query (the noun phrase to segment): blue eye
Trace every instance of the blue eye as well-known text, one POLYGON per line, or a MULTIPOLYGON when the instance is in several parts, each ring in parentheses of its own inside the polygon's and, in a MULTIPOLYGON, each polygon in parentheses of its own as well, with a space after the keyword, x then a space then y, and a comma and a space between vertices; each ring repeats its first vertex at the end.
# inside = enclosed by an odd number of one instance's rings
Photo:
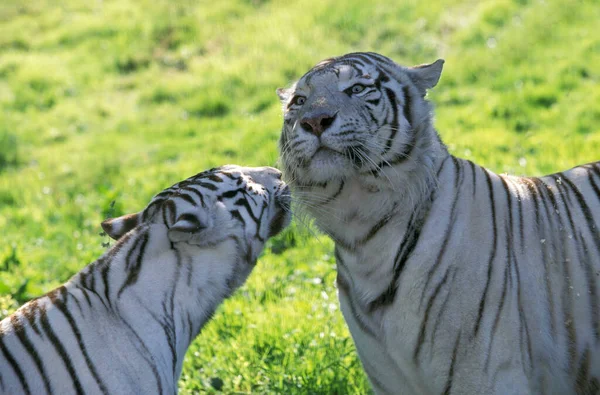
POLYGON ((298 105, 302 105, 305 103, 306 99, 304 96, 295 96, 292 100, 292 104, 298 105))
POLYGON ((365 86, 361 84, 356 84, 351 87, 351 92, 355 94, 358 93, 362 92, 365 88, 365 86))

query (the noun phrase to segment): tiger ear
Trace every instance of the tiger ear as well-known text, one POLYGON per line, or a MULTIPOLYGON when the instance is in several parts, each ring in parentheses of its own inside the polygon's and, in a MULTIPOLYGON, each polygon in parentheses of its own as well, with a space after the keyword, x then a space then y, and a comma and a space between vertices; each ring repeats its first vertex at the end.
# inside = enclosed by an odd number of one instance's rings
POLYGON ((117 240, 125 234, 134 228, 141 223, 142 217, 142 213, 140 212, 138 213, 129 214, 118 217, 107 219, 101 223, 102 228, 106 234, 108 234, 112 239, 117 240))
POLYGON ((189 241, 198 233, 209 228, 209 224, 207 220, 202 220, 199 216, 193 213, 182 213, 176 220, 174 224, 169 227, 168 235, 170 240, 173 242, 189 241))
POLYGON ((277 87, 276 92, 281 102, 284 103, 289 99, 291 89, 279 88, 278 89, 277 87))
POLYGON ((439 81, 445 61, 442 59, 437 59, 434 63, 421 65, 409 68, 408 69, 408 73, 412 80, 420 91, 423 96, 425 96, 427 90, 433 88, 439 81))

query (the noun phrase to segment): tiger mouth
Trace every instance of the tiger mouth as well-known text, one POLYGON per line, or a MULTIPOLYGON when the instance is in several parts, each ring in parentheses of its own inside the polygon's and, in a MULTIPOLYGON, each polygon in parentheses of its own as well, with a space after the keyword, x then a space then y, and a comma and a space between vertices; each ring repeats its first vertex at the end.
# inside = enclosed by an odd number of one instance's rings
POLYGON ((341 152, 332 148, 325 146, 321 145, 315 152, 312 157, 311 159, 315 157, 316 155, 320 153, 338 155, 344 155, 343 152, 341 152))
POLYGON ((336 155, 346 158, 352 162, 356 166, 360 166, 364 165, 366 159, 366 155, 359 146, 349 146, 340 151, 329 147, 324 146, 320 146, 317 150, 313 155, 311 159, 313 159, 317 154, 321 152, 325 154, 336 155))

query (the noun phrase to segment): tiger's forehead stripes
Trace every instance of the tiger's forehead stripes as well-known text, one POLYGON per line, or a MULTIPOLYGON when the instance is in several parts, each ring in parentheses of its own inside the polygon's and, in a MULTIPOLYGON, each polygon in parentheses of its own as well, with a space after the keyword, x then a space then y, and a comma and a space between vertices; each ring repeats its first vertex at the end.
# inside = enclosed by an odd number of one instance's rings
POLYGON ((354 61, 351 62, 342 60, 326 64, 328 66, 321 66, 314 68, 302 77, 296 87, 298 91, 302 91, 302 87, 311 89, 320 86, 328 86, 329 84, 326 78, 327 75, 335 74, 338 83, 349 82, 353 80, 373 80, 377 84, 388 81, 389 79, 386 72, 374 64, 364 64, 354 61))
MULTIPOLYGON (((326 74, 333 73, 340 79, 348 79, 366 74, 364 68, 370 67, 354 60, 347 60, 341 59, 339 60, 333 60, 324 64, 320 63, 303 76, 300 80, 308 85, 311 85, 313 78, 326 74)), ((371 69, 374 66, 370 66, 371 69)))

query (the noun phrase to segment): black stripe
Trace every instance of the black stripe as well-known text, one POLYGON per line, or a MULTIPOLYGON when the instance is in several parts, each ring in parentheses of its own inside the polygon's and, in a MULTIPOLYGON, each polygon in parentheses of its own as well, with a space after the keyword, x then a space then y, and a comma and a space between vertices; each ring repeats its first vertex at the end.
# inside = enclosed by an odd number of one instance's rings
MULTIPOLYGON (((171 309, 171 314, 168 313, 166 305, 166 300, 163 300, 162 304, 163 310, 163 318, 160 323, 163 330, 167 339, 167 343, 171 352, 172 374, 174 378, 175 376, 177 364, 177 357, 176 348, 177 342, 175 326, 175 318, 171 309)), ((171 289, 175 290, 176 280, 171 289)), ((174 295, 172 291, 171 296, 174 295)), ((171 297, 171 303, 173 300, 171 297)))
MULTIPOLYGON (((340 267, 338 269, 338 273, 336 281, 339 290, 346 295, 351 312, 361 330, 371 337, 376 338, 376 336, 372 329, 364 322, 362 318, 358 313, 352 297, 352 293, 350 287, 345 278, 341 273, 340 267)), ((338 249, 336 245, 334 253, 338 266, 345 267, 345 266, 338 249)))
POLYGON ((455 171, 454 178, 454 196, 451 208, 448 224, 444 233, 444 238, 437 257, 433 265, 428 271, 426 281, 421 294, 420 305, 422 305, 429 284, 434 274, 441 263, 445 254, 447 246, 451 237, 453 234, 452 230, 456 221, 458 212, 456 210, 460 194, 460 188, 464 179, 464 174, 460 166, 458 159, 453 156, 450 156, 455 171))
POLYGON ((453 350, 448 376, 443 394, 446 395, 450 395, 452 387, 453 378, 457 355, 458 348, 460 340, 461 332, 459 331, 453 350))
POLYGON ((168 199, 170 200, 165 201, 162 207, 163 207, 163 220, 164 224, 168 226, 173 225, 176 221, 177 223, 177 207, 175 203, 172 199, 168 199))
POLYGON ((77 340, 78 345, 85 360, 87 366, 98 386, 103 394, 108 394, 108 390, 96 370, 94 365, 87 352, 87 350, 79 329, 75 320, 66 305, 69 294, 64 286, 59 288, 64 301, 61 299, 55 299, 54 304, 65 317, 71 328, 77 340))
POLYGON ((598 200, 600 200, 600 188, 596 182, 595 183, 592 172, 593 173, 597 176, 600 177, 600 170, 599 170, 594 167, 590 168, 592 169, 587 168, 588 178, 591 184, 592 188, 595 193, 598 200))
POLYGON ((151 217, 154 215, 155 209, 159 209, 164 201, 166 200, 164 199, 160 199, 158 200, 157 201, 155 197, 146 207, 143 211, 142 216, 141 222, 145 222, 151 217))
POLYGON ((515 189, 517 205, 518 205, 519 230, 519 238, 521 246, 521 253, 524 254, 525 252, 525 231, 524 229, 525 219, 523 216, 523 197, 520 192, 519 188, 521 180, 520 180, 515 189))
POLYGON ((71 296, 71 299, 74 300, 82 317, 84 317, 84 314, 82 306, 77 297, 70 291, 68 291, 68 295, 71 296))
MULTIPOLYGON (((119 252, 123 246, 127 244, 128 240, 129 240, 133 237, 136 232, 130 232, 119 238, 113 247, 108 251, 106 255, 106 259, 111 259, 115 257, 119 252)), ((86 274, 89 274, 89 270, 88 273, 86 274)))
POLYGON ((429 321, 429 314, 432 307, 436 299, 439 292, 448 279, 448 276, 451 269, 447 269, 442 279, 438 284, 429 298, 420 327, 419 334, 417 342, 416 347, 413 354, 413 359, 414 363, 418 365, 418 358, 421 350, 424 343, 427 325, 429 321))
MULTIPOLYGON (((447 304, 450 298, 451 292, 452 289, 449 289, 441 306, 438 313, 432 329, 430 333, 431 333, 430 337, 431 351, 433 354, 433 347, 437 331, 447 304)), ((450 280, 451 283, 453 281, 455 276, 458 269, 453 270, 452 278, 450 280)))
MULTIPOLYGON (((380 123, 373 113, 373 111, 374 109, 367 107, 367 113, 369 116, 371 124, 372 123, 378 127, 378 128, 380 127, 380 123)), ((379 103, 380 99, 377 99, 377 103, 379 103)))
POLYGON ((147 346, 143 341, 139 335, 131 326, 126 320, 120 321, 129 329, 143 348, 147 355, 142 355, 145 361, 147 362, 153 373, 157 384, 157 390, 156 394, 163 394, 162 385, 162 381, 160 375, 156 366, 156 362, 152 354, 149 350, 147 346))
POLYGON ((493 245, 488 262, 487 280, 480 300, 477 319, 474 328, 473 337, 477 336, 483 316, 485 306, 485 302, 488 292, 492 274, 493 262, 495 257, 497 246, 497 228, 495 206, 493 186, 491 178, 486 169, 481 168, 486 178, 488 189, 488 195, 492 220, 492 229, 493 245))
POLYGON ((45 332, 51 343, 54 347, 66 368, 73 383, 75 390, 77 394, 83 394, 84 392, 80 382, 77 374, 72 364, 71 359, 68 354, 62 343, 56 335, 49 322, 47 317, 44 313, 40 319, 42 327, 45 332))
MULTIPOLYGON (((529 331, 525 313, 523 307, 522 288, 520 285, 520 274, 519 267, 515 259, 514 261, 515 265, 516 280, 517 294, 517 302, 519 314, 520 322, 519 320, 520 330, 520 334, 524 328, 526 339, 527 347, 527 351, 529 358, 529 363, 530 373, 533 368, 533 358, 531 344, 531 337, 529 331)), ((520 335, 520 339, 521 351, 523 353, 522 339, 522 335, 520 335)), ((524 360, 522 362, 523 367, 525 367, 524 360)), ((512 250, 512 251, 514 255, 514 250, 512 250)), ((526 376, 529 378, 529 375, 526 376)))
POLYGON ((345 185, 345 181, 341 179, 340 184, 340 185, 337 191, 332 195, 325 200, 321 205, 326 205, 335 200, 339 197, 342 192, 345 185))
POLYGON ((242 192, 243 194, 244 190, 242 189, 240 190, 230 190, 225 192, 220 195, 220 197, 229 199, 235 197, 238 193, 242 192))
POLYGON ((10 321, 14 329, 14 332, 17 336, 23 346, 34 362, 39 373, 43 381, 45 389, 47 393, 52 394, 52 390, 50 384, 48 380, 48 376, 45 370, 43 362, 38 354, 37 350, 30 340, 26 332, 26 327, 21 323, 17 317, 17 314, 13 314, 10 318, 10 321))
POLYGON ((494 339, 498 326, 500 317, 504 304, 506 296, 510 262, 509 254, 507 252, 507 261, 505 266, 503 282, 502 291, 501 295, 500 300, 493 324, 491 336, 488 347, 484 369, 485 372, 487 372, 491 358, 492 353, 491 351, 493 344, 494 339))
POLYGON ((182 190, 196 195, 199 199, 203 207, 205 206, 204 197, 202 193, 194 188, 190 186, 191 187, 182 188, 182 190))
POLYGON ((37 335, 41 336, 41 333, 39 329, 36 324, 37 313, 39 310, 38 299, 33 299, 25 306, 21 309, 21 311, 29 323, 29 326, 34 330, 37 335))
POLYGON ((444 159, 440 164, 440 165, 436 172, 436 178, 440 178, 439 177, 442 171, 445 166, 445 165, 449 158, 450 159, 454 157, 450 155, 449 155, 444 158, 444 159))
POLYGON ((180 192, 176 194, 178 195, 173 196, 176 198, 181 199, 185 201, 195 207, 197 203, 194 200, 190 195, 183 193, 180 192))
POLYGON ((395 212, 397 208, 397 204, 394 204, 391 210, 380 219, 369 231, 364 238, 355 244, 355 246, 361 246, 369 242, 372 238, 376 236, 379 231, 389 222, 395 212))
MULTIPOLYGON (((582 252, 586 254, 585 258, 580 256, 580 261, 584 264, 588 285, 588 292, 590 295, 590 309, 592 324, 596 340, 600 340, 600 321, 599 314, 600 308, 598 300, 598 293, 594 276, 594 271, 592 265, 592 259, 588 254, 587 244, 583 235, 580 235, 579 242, 584 248, 578 248, 578 252, 582 252)), ((574 193, 586 220, 588 230, 591 234, 596 248, 596 252, 600 255, 600 232, 593 220, 593 215, 583 195, 575 185, 566 177, 562 174, 562 181, 565 186, 564 188, 568 187, 574 193)), ((572 228, 575 225, 571 224, 572 228)))
POLYGON ((477 179, 476 174, 476 170, 475 165, 472 161, 468 160, 467 159, 467 163, 469 163, 471 169, 472 179, 472 196, 475 197, 477 189, 476 181, 477 179))
POLYGON ((409 128, 411 128, 413 124, 412 119, 412 115, 410 94, 409 87, 408 85, 404 85, 402 89, 404 96, 404 100, 405 102, 403 108, 403 114, 409 125, 409 128))
POLYGON ((382 156, 390 150, 394 140, 399 128, 398 113, 398 106, 397 99, 395 94, 392 90, 388 88, 384 88, 386 94, 388 98, 393 114, 392 120, 390 124, 391 130, 390 136, 386 142, 386 146, 381 154, 382 156))
POLYGON ((379 87, 381 85, 377 85, 378 84, 382 82, 385 83, 390 81, 390 77, 387 73, 387 72, 383 70, 384 69, 378 67, 377 69, 379 73, 378 79, 375 81, 376 85, 379 87))
MULTIPOLYGON (((506 244, 507 262, 508 266, 514 266, 516 277, 517 299, 517 303, 519 315, 520 339, 521 350, 523 354, 523 339, 522 332, 524 327, 526 337, 530 368, 533 368, 532 354, 531 349, 531 341, 525 314, 523 309, 522 290, 520 283, 520 275, 518 262, 516 258, 514 245, 513 232, 513 224, 512 201, 513 196, 510 192, 509 187, 505 178, 501 176, 500 179, 505 190, 507 200, 508 212, 508 225, 505 230, 506 236, 506 244)), ((525 366, 524 360, 521 365, 525 366)), ((503 299, 505 294, 503 292, 503 299)))
POLYGON ((214 185, 206 182, 199 182, 198 185, 207 189, 214 191, 218 189, 217 186, 214 185))
POLYGON ((512 235, 513 226, 512 211, 512 196, 507 183, 504 177, 500 176, 500 179, 506 195, 508 211, 508 225, 505 225, 506 249, 506 257, 502 292, 497 312, 493 324, 491 337, 488 349, 488 354, 486 358, 486 362, 485 369, 488 369, 492 345, 499 321, 500 315, 505 301, 509 274, 512 272, 511 267, 511 256, 510 251, 514 249, 512 235))
POLYGON ((372 65, 376 63, 376 61, 375 61, 368 56, 367 54, 361 53, 351 53, 353 54, 346 55, 341 59, 347 59, 346 56, 349 58, 354 58, 359 59, 365 63, 367 64, 371 64, 372 65))
POLYGON ((132 285, 137 281, 141 268, 145 251, 148 241, 148 233, 144 232, 136 241, 134 245, 131 249, 127 257, 127 277, 124 283, 119 290, 117 294, 117 299, 126 288, 132 285), (140 245, 135 262, 135 265, 131 266, 129 262, 132 255, 136 248, 138 244, 140 245), (141 240, 139 244, 138 242, 141 240))
POLYGON ((223 180, 215 174, 210 174, 206 177, 210 180, 219 183, 223 182, 223 180))
MULTIPOLYGON (((549 324, 551 332, 553 338, 556 338, 555 309, 552 289, 550 281, 548 266, 551 262, 548 256, 548 250, 546 246, 542 246, 543 258, 544 275, 546 294, 548 300, 549 316, 549 324)), ((543 193, 538 189, 538 185, 531 179, 527 178, 523 178, 527 188, 530 193, 534 203, 535 211, 537 235, 540 236, 545 237, 545 227, 542 226, 541 212, 539 207, 538 196, 539 196, 543 203, 546 214, 546 218, 551 218, 549 215, 545 199, 543 193)))
MULTIPOLYGON (((571 261, 568 249, 569 242, 565 240, 561 246, 562 258, 562 263, 568 275, 564 280, 569 282, 565 298, 569 298, 570 304, 569 308, 565 308, 565 325, 569 338, 574 342, 568 345, 570 357, 570 367, 572 371, 575 367, 575 361, 577 353, 576 334, 573 310, 573 305, 575 302, 573 289, 571 279, 571 272, 568 266, 571 261)), ((579 236, 574 223, 571 212, 571 199, 568 191, 562 183, 562 177, 558 176, 560 181, 556 180, 556 186, 559 196, 563 195, 562 203, 567 216, 568 224, 571 230, 570 236, 575 238, 577 245, 579 236)), ((581 249, 576 247, 578 255, 578 261, 581 263, 585 262, 585 258, 580 257, 581 249)), ((559 214, 560 223, 565 227, 561 217, 559 214)), ((566 300, 562 302, 567 306, 566 300)), ((557 211, 559 206, 557 205, 557 211)))
POLYGON ((570 179, 563 175, 561 179, 564 184, 569 187, 574 194, 581 209, 584 215, 587 225, 588 231, 593 234, 592 240, 596 241, 595 242, 596 250, 600 255, 600 230, 594 221, 594 217, 592 211, 588 205, 585 197, 576 186, 570 179))
POLYGON ((102 277, 104 289, 104 293, 107 303, 109 307, 113 307, 112 306, 110 295, 110 282, 108 277, 109 275, 110 266, 107 262, 103 262, 103 266, 101 270, 102 277))
POLYGON ((0 350, 3 354, 5 358, 9 363, 11 367, 17 376, 21 385, 23 388, 25 394, 30 395, 31 393, 28 384, 22 371, 19 365, 7 348, 4 343, 3 336, 0 332, 0 350))
MULTIPOLYGON (((167 341, 167 344, 171 353, 171 359, 173 374, 174 376, 175 372, 177 363, 176 346, 176 335, 174 327, 174 318, 173 314, 168 314, 166 306, 166 300, 162 300, 162 307, 163 313, 161 316, 157 315, 154 311, 142 303, 140 304, 152 318, 152 319, 156 321, 163 331, 164 334, 167 341)), ((173 289, 173 286, 168 288, 173 289)))
POLYGON ((431 208, 433 188, 430 197, 425 200, 422 205, 412 213, 409 219, 407 228, 394 259, 393 272, 392 278, 385 291, 368 304, 368 311, 372 312, 377 309, 391 304, 394 302, 398 289, 398 281, 403 270, 408 260, 411 256, 413 251, 418 243, 421 231, 427 220, 431 208))
MULTIPOLYGON (((576 334, 573 320, 572 305, 570 309, 568 301, 572 301, 571 278, 571 274, 565 253, 564 247, 558 243, 552 243, 559 250, 561 257, 561 263, 563 267, 563 291, 562 295, 563 307, 563 324, 568 337, 567 347, 569 355, 569 368, 573 371, 576 354, 576 334)), ((543 186, 555 210, 558 211, 559 207, 557 200, 551 187, 542 180, 541 179, 537 179, 543 186)), ((564 228, 564 223, 561 215, 556 215, 559 221, 560 229, 564 228)))
POLYGON ((377 53, 373 52, 364 52, 361 54, 364 54, 375 59, 377 61, 382 63, 386 65, 396 66, 390 59, 383 56, 377 53))

